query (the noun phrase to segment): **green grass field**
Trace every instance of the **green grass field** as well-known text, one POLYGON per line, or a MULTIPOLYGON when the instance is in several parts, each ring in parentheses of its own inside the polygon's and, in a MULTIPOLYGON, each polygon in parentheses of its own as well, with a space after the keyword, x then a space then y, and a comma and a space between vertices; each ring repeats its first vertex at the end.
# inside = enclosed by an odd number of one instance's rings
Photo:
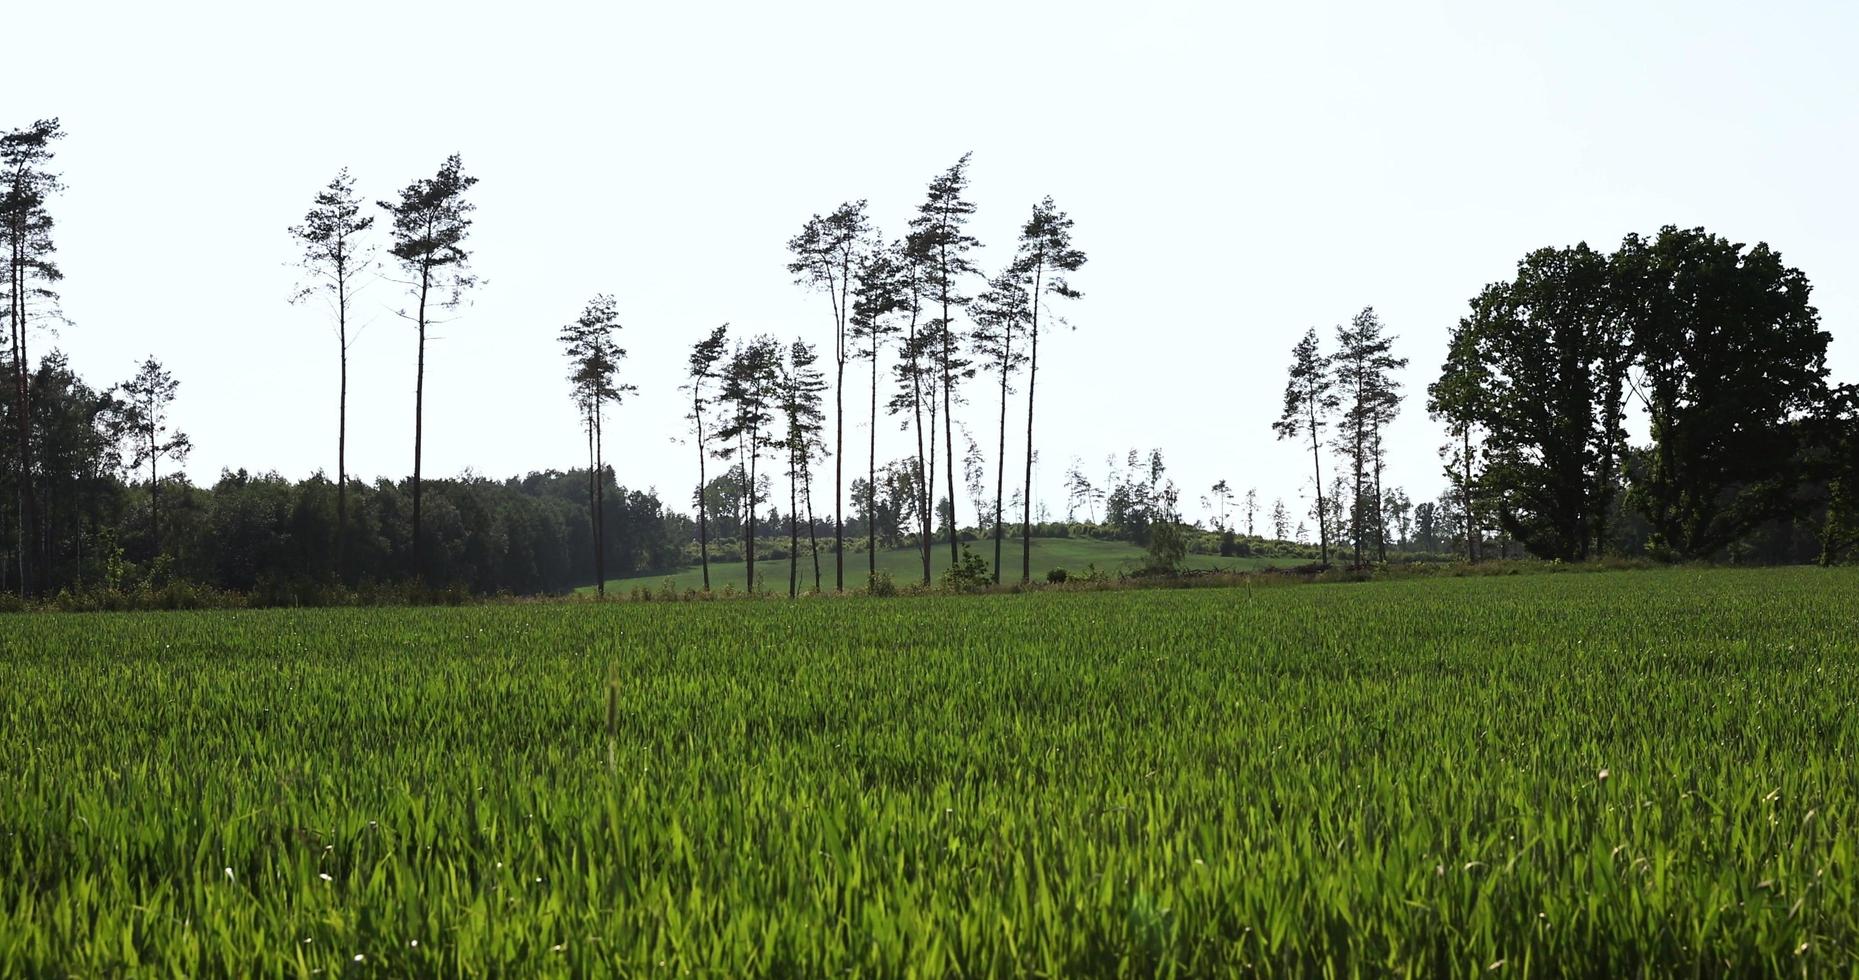
MULTIPOLYGON (((1035 580, 1043 582, 1050 568, 1064 568, 1075 575, 1092 565, 1111 574, 1139 569, 1147 558, 1146 550, 1132 543, 1081 538, 1034 538, 1032 572, 1035 580)), ((670 575, 660 574, 608 580, 608 590, 624 592, 636 587, 656 589, 669 579, 678 590, 703 588, 702 568, 693 566, 670 575)), ((914 548, 882 550, 878 554, 877 569, 890 574, 899 586, 922 581, 921 553, 914 548)), ((1289 567, 1308 563, 1298 559, 1223 558, 1209 555, 1189 555, 1187 567, 1244 570, 1281 565, 1289 567)), ((746 562, 711 563, 711 585, 717 591, 732 583, 739 592, 746 588, 746 562)), ((771 562, 757 560, 757 574, 763 590, 786 593, 788 580, 788 559, 771 562)), ((846 587, 863 589, 870 565, 867 552, 846 554, 846 587)), ((1019 581, 1023 552, 1019 541, 1007 541, 1002 549, 1004 581, 1019 581)), ((941 541, 932 553, 932 575, 939 578, 950 563, 947 541, 941 541)), ((811 590, 813 579, 812 556, 803 537, 801 563, 801 588, 811 590)), ((820 556, 822 580, 828 590, 833 587, 834 571, 831 553, 823 548, 820 556)), ((966 545, 992 565, 993 547, 991 539, 966 545)), ((577 590, 584 593, 593 591, 591 586, 577 590)))
POLYGON ((14 617, 0 619, 0 975, 1041 975, 1850 975, 1859 970, 1859 570, 1780 569, 1553 574, 1338 585, 924 597, 14 617))

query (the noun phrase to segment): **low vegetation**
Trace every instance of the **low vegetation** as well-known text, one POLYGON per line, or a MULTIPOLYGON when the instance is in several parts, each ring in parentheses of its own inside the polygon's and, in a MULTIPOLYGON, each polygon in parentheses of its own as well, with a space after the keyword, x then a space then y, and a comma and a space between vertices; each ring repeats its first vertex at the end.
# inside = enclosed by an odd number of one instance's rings
POLYGON ((529 972, 747 975, 1372 973, 1649 975, 1740 973, 1846 975, 1859 968, 1854 699, 1859 686, 1859 571, 1803 568, 1502 576, 1328 586, 799 602, 495 606, 18 617, 0 638, 0 974, 383 975, 529 972))

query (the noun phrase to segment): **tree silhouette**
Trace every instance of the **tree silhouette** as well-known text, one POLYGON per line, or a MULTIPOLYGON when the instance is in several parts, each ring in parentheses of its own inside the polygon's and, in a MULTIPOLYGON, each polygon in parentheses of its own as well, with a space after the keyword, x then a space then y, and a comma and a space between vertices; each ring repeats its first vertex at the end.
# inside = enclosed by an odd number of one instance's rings
POLYGON ((1761 242, 1750 249, 1702 230, 1667 227, 1651 242, 1629 235, 1614 260, 1621 305, 1641 372, 1636 391, 1648 416, 1654 451, 1633 490, 1634 503, 1653 528, 1648 547, 1678 558, 1703 558, 1718 552, 1765 521, 1797 511, 1796 491, 1805 475, 1801 451, 1811 420, 1828 399, 1826 353, 1830 341, 1810 300, 1810 283, 1799 270, 1784 266, 1780 254, 1761 242))
POLYGON ((0 234, 4 234, 8 332, 14 393, 15 448, 18 467, 15 484, 17 498, 19 586, 22 597, 46 583, 43 556, 37 556, 40 538, 33 475, 32 407, 28 342, 35 303, 48 307, 46 313, 56 317, 58 296, 53 287, 63 276, 54 259, 53 219, 47 206, 50 196, 64 188, 59 177, 48 169, 54 155, 52 144, 64 136, 58 118, 40 120, 0 137, 0 234))
POLYGON ((1330 359, 1321 353, 1316 331, 1313 326, 1294 347, 1281 418, 1271 426, 1280 440, 1303 437, 1308 439, 1313 459, 1313 479, 1317 497, 1316 509, 1321 559, 1324 564, 1329 564, 1327 516, 1321 473, 1322 434, 1331 416, 1341 404, 1334 390, 1334 379, 1330 372, 1330 359))
POLYGON ((575 321, 563 327, 558 337, 570 364, 569 379, 577 406, 581 409, 589 443, 589 505, 594 544, 594 571, 598 597, 605 598, 605 520, 604 495, 605 474, 603 428, 606 403, 619 403, 625 394, 637 391, 635 385, 616 383, 615 376, 627 352, 617 344, 617 334, 621 327, 614 298, 606 293, 594 297, 575 321))
POLYGON ((478 180, 464 174, 459 154, 452 154, 431 178, 418 178, 401 190, 398 201, 377 203, 391 215, 391 253, 407 277, 403 282, 417 302, 414 314, 399 310, 399 315, 414 322, 417 330, 416 393, 412 498, 412 542, 414 574, 423 581, 425 574, 422 537, 422 474, 424 385, 427 336, 433 311, 457 309, 466 290, 478 282, 469 271, 469 254, 463 246, 470 230, 473 205, 463 196, 478 180))
POLYGON ((989 281, 987 289, 971 305, 970 318, 974 325, 970 337, 970 344, 975 353, 998 376, 1000 405, 997 450, 997 476, 992 517, 994 545, 993 581, 1000 583, 1005 524, 1004 519, 1005 437, 1008 416, 1011 375, 1026 363, 1026 354, 1014 345, 1015 333, 1022 330, 1030 315, 1030 298, 1025 277, 1012 266, 989 281))
POLYGON ((1337 353, 1331 358, 1337 384, 1347 402, 1338 425, 1338 434, 1351 465, 1354 483, 1350 510, 1355 563, 1362 564, 1365 531, 1374 533, 1378 560, 1386 561, 1385 531, 1381 517, 1382 501, 1380 490, 1381 455, 1380 442, 1382 428, 1394 418, 1401 400, 1400 387, 1392 372, 1405 367, 1408 360, 1392 356, 1393 337, 1385 334, 1380 321, 1371 306, 1358 313, 1347 327, 1337 327, 1337 353))
POLYGON ((1565 249, 1538 249, 1520 261, 1514 281, 1491 284, 1472 302, 1471 313, 1455 333, 1442 376, 1430 390, 1432 409, 1462 435, 1455 482, 1459 487, 1470 539, 1478 537, 1473 513, 1480 492, 1493 501, 1501 529, 1538 557, 1581 561, 1605 546, 1606 517, 1615 495, 1617 464, 1623 443, 1621 396, 1627 359, 1626 336, 1616 313, 1608 257, 1583 245, 1565 249), (1483 433, 1484 471, 1475 478, 1470 468, 1473 451, 1467 438, 1473 425, 1483 433))
POLYGON ((940 304, 941 316, 928 325, 934 356, 940 372, 950 526, 949 542, 952 565, 959 561, 959 531, 955 515, 954 438, 953 401, 961 371, 956 348, 957 336, 951 316, 952 308, 961 306, 967 301, 960 293, 961 279, 977 271, 966 255, 981 244, 964 229, 976 209, 963 195, 968 185, 967 169, 972 153, 965 153, 955 164, 932 180, 916 217, 910 223, 913 237, 917 238, 930 267, 926 282, 930 300, 940 304))
POLYGON ((799 283, 824 291, 831 302, 834 323, 835 405, 834 539, 835 543, 836 591, 844 591, 843 459, 844 455, 844 377, 846 361, 853 355, 849 321, 853 313, 852 291, 855 274, 873 247, 873 234, 865 215, 865 200, 843 203, 824 219, 816 213, 787 245, 794 257, 787 268, 799 283))
MULTIPOLYGON (((812 460, 825 450, 820 436, 823 425, 822 393, 826 386, 821 372, 817 367, 818 355, 814 348, 797 339, 789 346, 787 359, 780 369, 778 394, 782 413, 785 419, 785 431, 778 444, 786 450, 790 491, 790 598, 798 595, 798 523, 800 512, 799 488, 809 484, 812 460)), ((815 590, 820 589, 817 546, 815 552, 815 590)))
MULTIPOLYGON (((911 413, 917 444, 913 484, 918 494, 915 510, 920 523, 920 542, 923 585, 932 582, 931 562, 933 506, 932 502, 933 456, 926 453, 924 419, 926 398, 925 385, 934 382, 933 357, 934 337, 920 328, 927 258, 922 237, 912 233, 899 253, 899 282, 908 315, 905 328, 898 333, 898 358, 892 370, 900 389, 886 406, 890 414, 911 413)), ((933 430, 927 447, 933 452, 933 430)))
POLYGON ((1070 278, 1087 260, 1085 253, 1072 244, 1073 220, 1057 208, 1049 195, 1033 208, 1031 217, 1022 229, 1015 263, 1021 275, 1031 279, 1031 306, 1028 330, 1029 352, 1028 370, 1026 450, 1022 530, 1023 548, 1022 581, 1031 581, 1031 536, 1033 488, 1033 465, 1036 454, 1034 438, 1034 415, 1039 343, 1042 332, 1040 314, 1048 295, 1070 299, 1082 298, 1082 293, 1070 286, 1070 278))
MULTIPOLYGON (((863 344, 860 355, 870 362, 871 380, 869 414, 868 472, 864 487, 866 495, 865 507, 867 516, 877 513, 877 427, 878 413, 879 359, 887 341, 899 332, 893 316, 911 307, 911 299, 904 281, 909 260, 900 241, 885 246, 872 248, 863 255, 855 272, 855 288, 850 328, 854 340, 863 344)), ((868 585, 876 575, 876 556, 878 544, 878 529, 868 521, 868 585)))
POLYGON ((149 468, 151 538, 157 554, 161 553, 159 461, 167 459, 179 464, 183 462, 191 449, 191 441, 186 434, 172 429, 167 415, 180 385, 152 354, 140 366, 136 375, 122 385, 125 407, 126 429, 131 435, 133 450, 130 465, 134 469, 146 464, 149 468))
POLYGON ((757 506, 763 499, 757 471, 762 452, 779 444, 771 430, 779 389, 780 346, 771 336, 759 335, 745 345, 739 343, 723 373, 719 398, 726 407, 726 420, 714 436, 722 444, 712 452, 720 458, 730 459, 739 457, 745 461, 743 492, 747 522, 744 537, 746 568, 746 592, 755 592, 755 553, 757 506))
POLYGON ((708 550, 708 530, 705 465, 706 453, 704 420, 710 405, 706 392, 707 385, 720 380, 719 363, 726 354, 728 323, 713 328, 709 335, 694 346, 687 362, 687 381, 683 388, 691 393, 692 405, 688 418, 693 426, 699 465, 698 482, 693 498, 698 514, 698 525, 703 582, 706 593, 711 590, 708 550))
POLYGON ((374 223, 374 216, 362 214, 363 203, 355 195, 353 178, 345 167, 316 196, 302 223, 287 230, 303 249, 298 263, 307 278, 291 299, 298 303, 314 295, 326 296, 335 317, 339 362, 336 569, 338 578, 342 577, 348 534, 348 482, 346 478, 346 433, 351 306, 365 276, 373 271, 373 250, 364 237, 374 223))

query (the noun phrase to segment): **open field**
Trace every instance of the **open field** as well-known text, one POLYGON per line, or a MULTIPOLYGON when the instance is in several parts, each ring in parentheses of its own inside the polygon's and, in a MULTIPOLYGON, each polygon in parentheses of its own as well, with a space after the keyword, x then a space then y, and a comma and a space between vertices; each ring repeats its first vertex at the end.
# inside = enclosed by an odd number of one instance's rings
MULTIPOLYGON (((1050 568, 1063 568, 1076 575, 1094 563, 1099 570, 1111 573, 1139 569, 1147 558, 1146 550, 1129 542, 1079 538, 1034 538, 1032 572, 1035 580, 1043 582, 1050 568)), ((901 586, 921 581, 921 552, 913 548, 881 550, 878 555, 878 568, 901 586)), ((659 588, 668 578, 678 590, 702 588, 702 568, 694 566, 670 575, 661 574, 609 580, 607 589, 625 591, 636 587, 659 588)), ((1186 567, 1246 570, 1280 565, 1290 567, 1309 563, 1301 559, 1224 558, 1210 555, 1189 555, 1186 567)), ((774 561, 757 560, 757 573, 764 590, 786 593, 789 562, 784 558, 774 561)), ((719 591, 732 583, 740 592, 746 584, 746 562, 711 563, 712 588, 719 591)), ((1018 540, 1009 540, 1003 547, 1002 581, 1019 581, 1023 552, 1018 540)), ((846 557, 847 588, 864 588, 869 565, 867 552, 848 553, 846 557)), ((940 577, 950 564, 947 540, 939 541, 932 555, 933 576, 940 577)), ((828 589, 832 589, 834 571, 827 538, 820 555, 822 579, 828 589)), ((811 589, 813 568, 807 540, 802 538, 802 589, 811 589)), ((993 547, 991 539, 966 545, 992 565, 993 547)), ((591 585, 577 591, 593 592, 591 585)))
POLYGON ((1751 972, 1846 976, 1859 968, 1859 570, 1781 569, 1570 574, 1337 585, 920 598, 13 617, 0 621, 0 974, 342 974, 984 975, 1647 974, 1751 972), (605 735, 609 676, 616 694, 616 738, 605 735))

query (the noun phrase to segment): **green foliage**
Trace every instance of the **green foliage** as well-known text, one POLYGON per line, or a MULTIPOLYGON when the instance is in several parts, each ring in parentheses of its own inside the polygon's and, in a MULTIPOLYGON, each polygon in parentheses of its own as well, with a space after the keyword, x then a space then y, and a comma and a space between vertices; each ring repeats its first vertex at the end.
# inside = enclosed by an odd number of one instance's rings
POLYGON ((965 546, 961 550, 960 558, 944 571, 940 581, 943 588, 957 592, 970 592, 987 590, 993 583, 993 575, 989 561, 965 546))
POLYGON ((1151 526, 1148 550, 1149 561, 1147 568, 1152 571, 1173 573, 1180 569, 1188 552, 1188 536, 1184 527, 1174 520, 1156 522, 1151 526))
POLYGON ((1047 571, 1046 578, 1047 582, 1053 584, 1063 584, 1068 580, 1069 574, 1065 568, 1061 567, 1055 567, 1047 571))
POLYGON ((902 598, 893 602, 707 602, 17 618, 0 626, 0 975, 924 975, 1713 975, 1744 972, 1846 977, 1859 967, 1859 797, 1848 703, 1859 682, 1858 570, 1805 568, 1439 578, 1333 586, 902 598))

